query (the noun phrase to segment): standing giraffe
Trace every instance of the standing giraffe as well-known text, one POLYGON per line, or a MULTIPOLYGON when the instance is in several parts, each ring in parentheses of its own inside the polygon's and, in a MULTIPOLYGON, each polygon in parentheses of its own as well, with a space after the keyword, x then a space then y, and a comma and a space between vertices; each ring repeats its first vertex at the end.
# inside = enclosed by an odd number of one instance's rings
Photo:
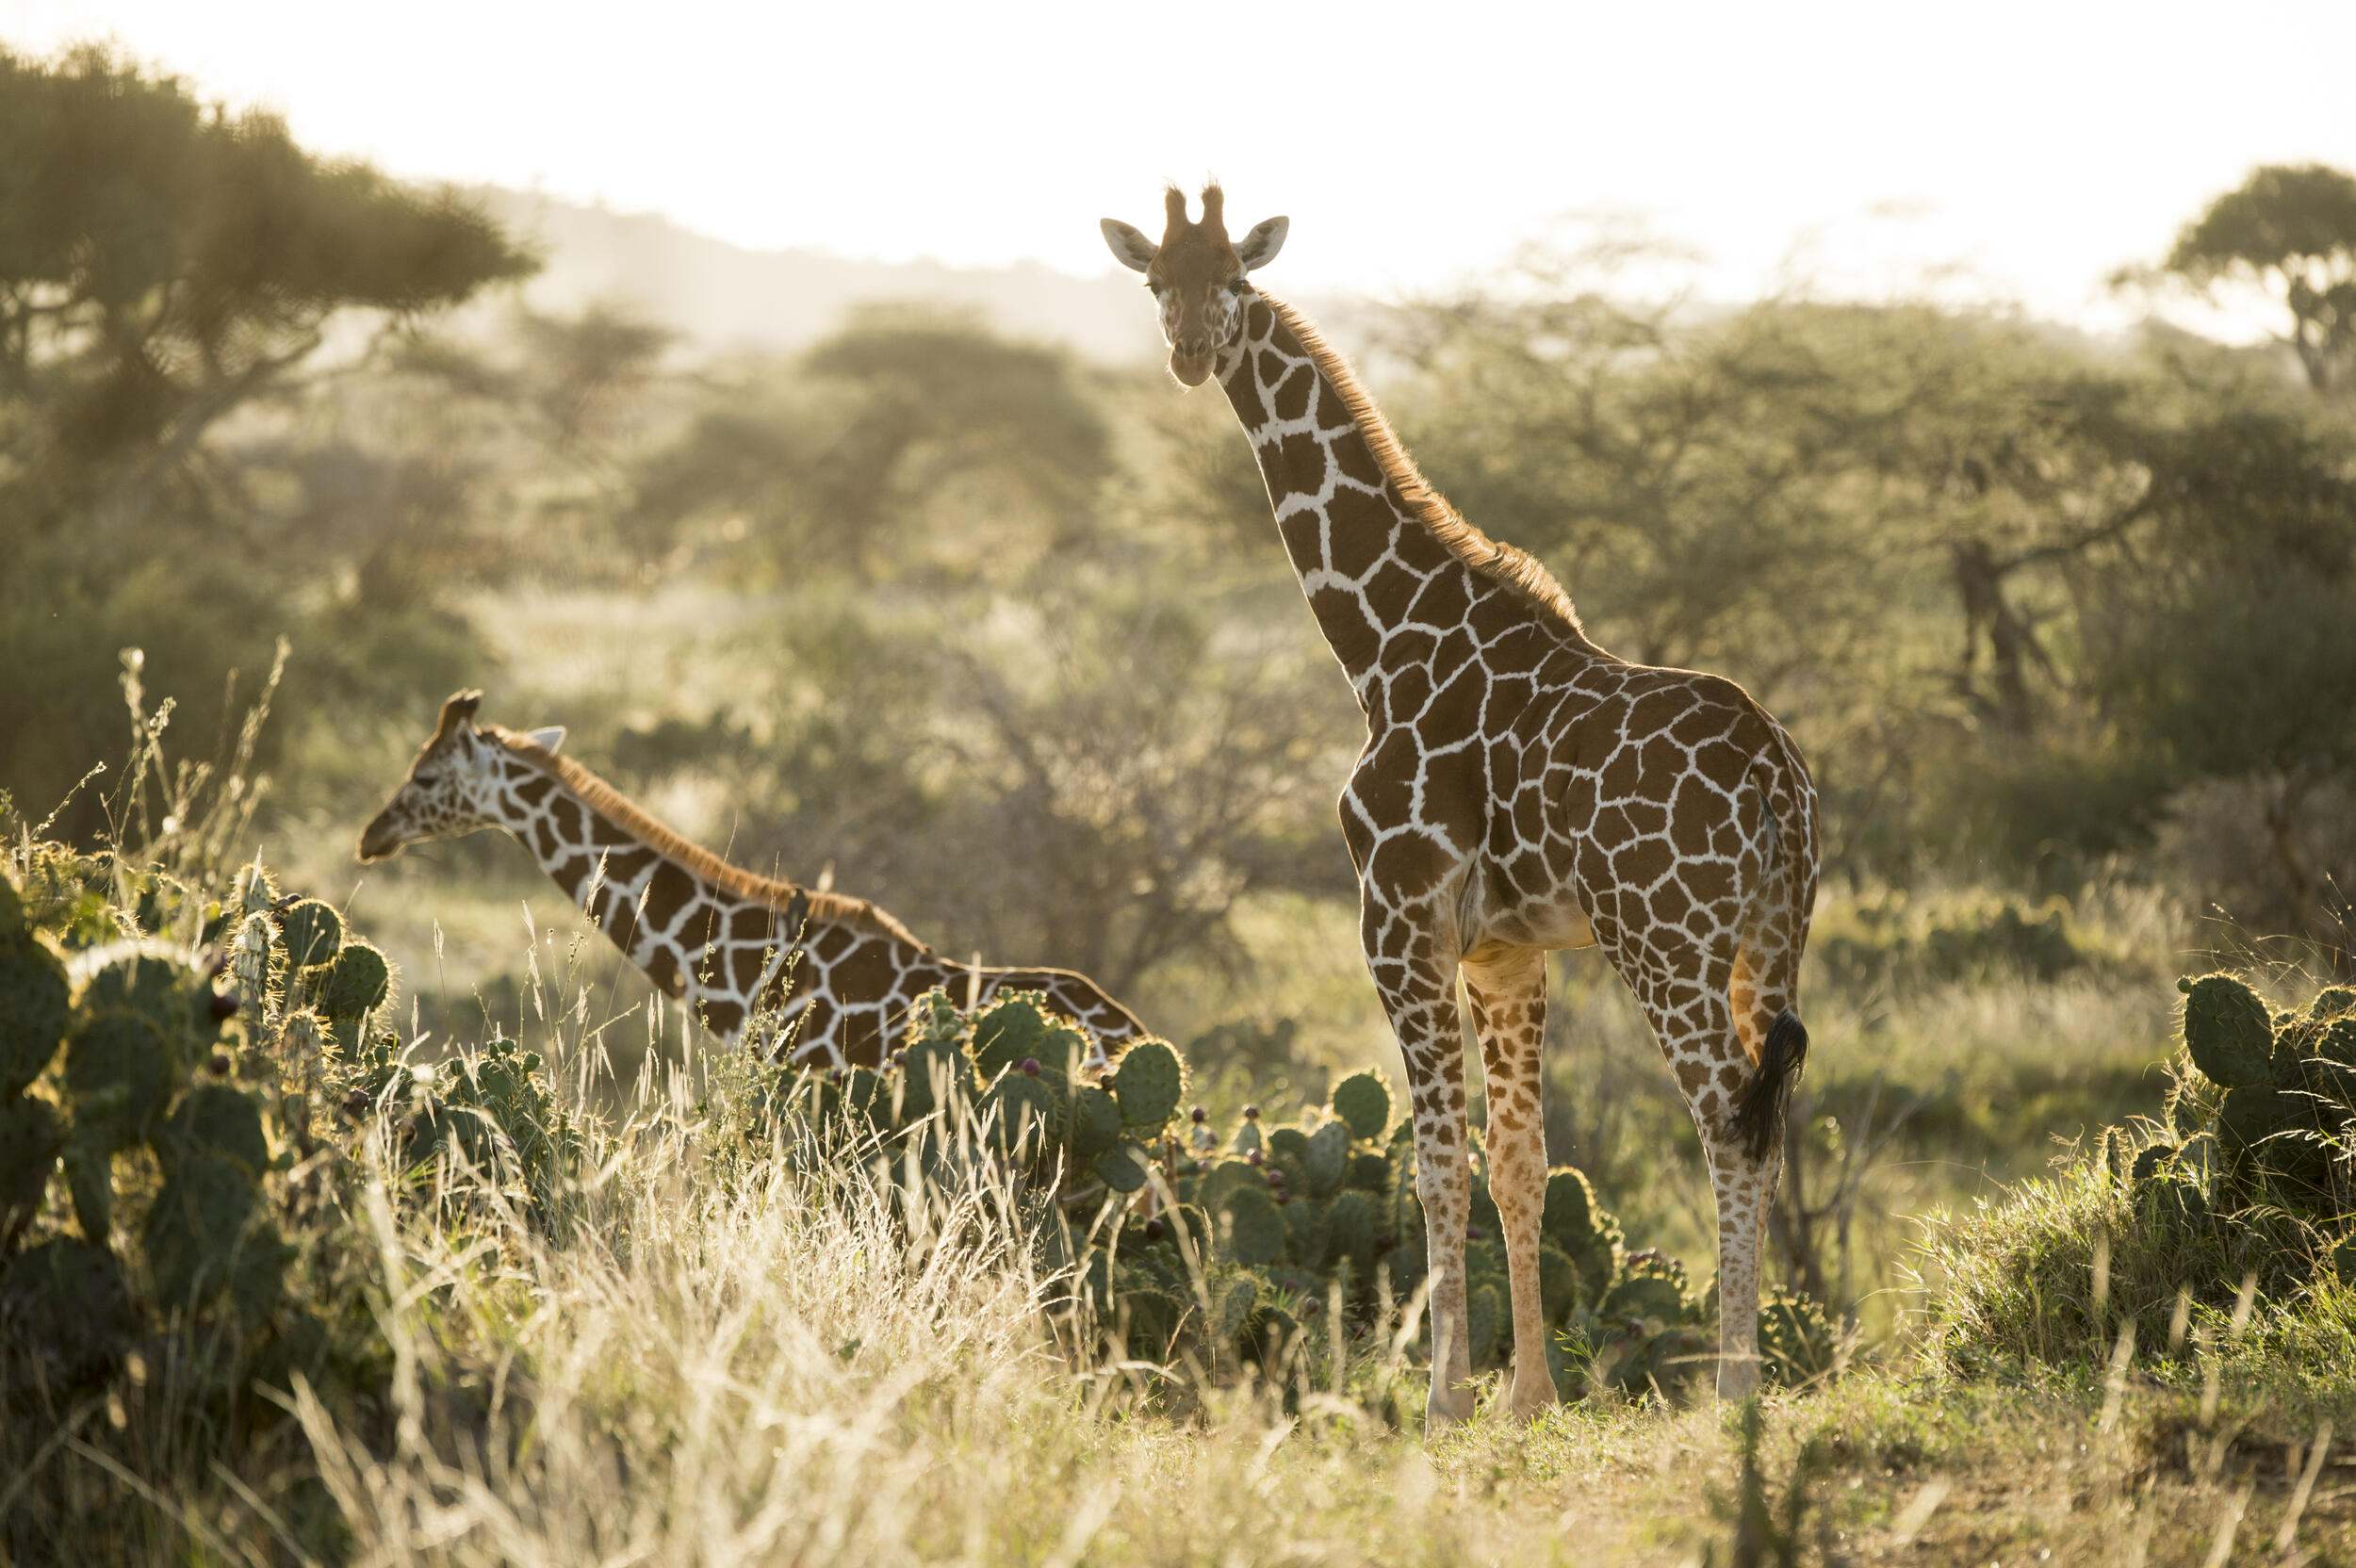
POLYGON ((359 839, 358 857, 364 863, 386 858, 410 842, 499 827, 522 842, 566 894, 663 993, 683 1003, 724 1043, 736 1044, 749 1024, 799 1025, 792 1059, 800 1064, 875 1066, 885 1056, 911 1003, 938 986, 961 1004, 1013 988, 1044 992, 1050 1008, 1074 1019, 1107 1049, 1145 1033, 1136 1017, 1087 977, 1068 971, 982 968, 943 959, 881 908, 862 900, 760 876, 727 862, 667 827, 587 769, 557 754, 565 732, 559 727, 522 733, 472 723, 482 694, 468 690, 450 696, 406 778, 359 839))
POLYGON ((1537 1267, 1545 1184, 1541 1057, 1547 952, 1599 946, 1644 1008, 1698 1127, 1719 1213, 1719 1396, 1733 1398, 1754 1390, 1761 1233, 1777 1176, 1782 1112, 1808 1045, 1794 992, 1819 869, 1814 790, 1792 739, 1735 683, 1716 676, 1630 664, 1592 643, 1563 590, 1536 560, 1465 523, 1427 483, 1347 363, 1295 309, 1256 290, 1246 275, 1275 258, 1289 220, 1271 218, 1231 244, 1215 186, 1191 223, 1183 191, 1168 191, 1162 242, 1111 219, 1102 228, 1115 257, 1144 275, 1158 303, 1173 376, 1191 388, 1216 372, 1259 459, 1281 536, 1305 595, 1366 714, 1369 737, 1339 800, 1343 829, 1360 880, 1362 948, 1403 1054, 1415 1119, 1417 1190, 1426 1215, 1435 1356, 1427 1415, 1441 1424, 1471 1413, 1464 1253, 1470 1181, 1457 980, 1464 979, 1486 1076, 1490 1187, 1505 1231, 1514 1335, 1511 1410, 1528 1415, 1553 1404, 1537 1267))

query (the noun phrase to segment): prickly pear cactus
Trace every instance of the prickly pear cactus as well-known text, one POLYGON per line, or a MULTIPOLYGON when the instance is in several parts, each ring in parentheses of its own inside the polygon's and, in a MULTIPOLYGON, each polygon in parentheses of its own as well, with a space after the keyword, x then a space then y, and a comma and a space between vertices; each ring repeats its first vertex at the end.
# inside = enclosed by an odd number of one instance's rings
POLYGON ((389 965, 381 952, 365 941, 347 941, 339 948, 318 990, 318 1004, 335 1043, 346 1052, 355 1049, 368 1015, 385 1003, 391 977, 389 965))
POLYGON ((343 939, 343 922, 331 906, 317 899, 302 899, 287 906, 278 917, 280 939, 289 969, 298 972, 334 962, 343 939))
MULTIPOLYGON (((67 1032, 70 1016, 70 997, 64 971, 57 956, 31 932, 24 928, 20 915, 12 930, 6 920, 0 918, 0 1098, 13 1097, 34 1082, 56 1054, 67 1032)), ((6 895, 13 907, 16 896, 11 889, 6 895)))
POLYGON ((2229 1089, 2267 1085, 2276 1081, 2273 1023, 2266 1004, 2240 978, 2220 972, 2180 984, 2184 993, 2184 1037, 2194 1064, 2209 1080, 2229 1089))
POLYGON ((1390 1092, 1381 1074, 1366 1071, 1347 1077, 1334 1086, 1331 1098, 1332 1110, 1348 1127, 1352 1138, 1378 1142, 1387 1130, 1391 1109, 1390 1092))
POLYGON ((1124 1050, 1110 1085, 1124 1124, 1132 1128, 1159 1129, 1175 1115, 1185 1092, 1184 1068, 1174 1051, 1164 1042, 1143 1039, 1124 1050))

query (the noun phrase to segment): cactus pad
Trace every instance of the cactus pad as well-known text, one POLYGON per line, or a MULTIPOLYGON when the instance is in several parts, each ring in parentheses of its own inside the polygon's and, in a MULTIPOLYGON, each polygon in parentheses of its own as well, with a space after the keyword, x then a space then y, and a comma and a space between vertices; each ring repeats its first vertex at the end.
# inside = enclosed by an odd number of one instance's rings
POLYGON ((1325 1215, 1328 1254, 1335 1259, 1347 1259, 1361 1274, 1370 1273, 1378 1248, 1380 1212, 1375 1199, 1359 1190, 1345 1190, 1333 1198, 1325 1215))
POLYGON ((68 1041, 65 1074, 77 1133, 110 1152, 146 1138, 161 1119, 174 1086, 175 1067, 165 1035, 149 1019, 123 1008, 106 1008, 85 1019, 68 1041))
POLYGON ((1132 1128, 1157 1129, 1176 1114, 1186 1086, 1182 1066, 1173 1049, 1160 1040, 1143 1039, 1131 1043, 1120 1058, 1111 1085, 1124 1122, 1132 1128))
POLYGON ((973 1057, 985 1082, 1030 1058, 1046 1059, 1049 1021, 1042 1010, 1043 997, 1036 992, 1008 992, 1002 995, 973 1020, 973 1057))
POLYGON ((54 1056, 69 1027, 69 989, 62 967, 52 954, 28 933, 0 931, 0 1099, 17 1094, 36 1079, 54 1056))
POLYGON ((1331 1102, 1334 1114, 1348 1126, 1352 1136, 1367 1140, 1379 1140, 1388 1127, 1391 1108, 1390 1091, 1380 1074, 1364 1070, 1342 1080, 1332 1092, 1331 1102))
POLYGON ((1132 1193, 1141 1190, 1147 1184, 1149 1161, 1144 1151, 1135 1143, 1123 1141, 1110 1149, 1094 1160, 1092 1168, 1096 1175, 1114 1192, 1132 1193))
POLYGON ((279 932, 289 965, 299 971, 333 962, 343 939, 343 923, 339 915, 329 906, 317 899, 302 899, 287 907, 279 917, 279 932))
POLYGON ((1350 1133, 1347 1123, 1336 1119, 1327 1121, 1305 1140, 1302 1166, 1310 1195, 1326 1199, 1340 1190, 1349 1173, 1350 1155, 1350 1133))
POLYGON ((339 949, 318 993, 319 1007, 335 1026, 338 1041, 349 1049, 357 1043, 351 1037, 368 1014, 385 1003, 390 982, 390 969, 382 953, 366 941, 349 941, 339 949))
POLYGON ((16 1217, 38 1206, 45 1192, 48 1177, 63 1144, 64 1131, 60 1120, 48 1102, 33 1097, 0 1100, 0 1233, 16 1217))
POLYGON ((1472 1364, 1477 1366, 1488 1363, 1496 1356, 1510 1320, 1504 1292, 1494 1282, 1483 1282, 1467 1293, 1467 1336, 1472 1364))
POLYGON ((1226 1214, 1229 1249, 1235 1262, 1250 1266, 1276 1264, 1284 1260, 1286 1233, 1283 1215, 1263 1186, 1241 1185, 1226 1196, 1226 1214))
POLYGON ((1576 1245, 1597 1233, 1599 1210, 1591 1184, 1579 1169, 1565 1165, 1550 1170, 1546 1186, 1542 1225, 1543 1233, 1576 1256, 1576 1245))
POLYGON ((1081 1087, 1072 1098, 1071 1144, 1075 1161, 1093 1162, 1119 1139, 1122 1126, 1119 1107, 1110 1094, 1099 1087, 1089 1086, 1081 1087))
POLYGON ((2229 1088, 2266 1084, 2273 1079, 2273 1023, 2265 1003, 2242 981, 2229 974, 2212 974, 2191 982, 2185 992, 2184 1037, 2195 1066, 2213 1082, 2229 1088))
POLYGON ((1610 1319, 1634 1319, 1647 1322, 1673 1323, 1684 1316, 1686 1302, 1675 1281, 1660 1274, 1639 1274, 1621 1279, 1606 1293, 1600 1310, 1610 1319))
POLYGON ((194 1154, 222 1156, 252 1174, 260 1175, 271 1161, 255 1102, 248 1094, 223 1084, 205 1084, 191 1089, 175 1106, 156 1140, 159 1151, 173 1164, 194 1154))
POLYGON ((106 1247, 59 1237, 33 1248, 8 1263, 0 1277, 0 1304, 28 1343, 41 1345, 56 1357, 69 1381, 82 1382, 105 1375, 139 1326, 120 1264, 106 1247))
POLYGON ((985 1113, 994 1113, 992 1143, 1002 1152, 1023 1152, 1036 1157, 1051 1145, 1061 1147, 1062 1108, 1052 1086, 1041 1079, 1008 1071, 992 1086, 982 1101, 985 1113))
POLYGON ((179 1161, 151 1210, 144 1233, 146 1252, 160 1299, 169 1305, 199 1305, 226 1288, 239 1311, 257 1316, 276 1301, 286 1254, 261 1208, 261 1192, 252 1174, 225 1156, 195 1152, 179 1161))

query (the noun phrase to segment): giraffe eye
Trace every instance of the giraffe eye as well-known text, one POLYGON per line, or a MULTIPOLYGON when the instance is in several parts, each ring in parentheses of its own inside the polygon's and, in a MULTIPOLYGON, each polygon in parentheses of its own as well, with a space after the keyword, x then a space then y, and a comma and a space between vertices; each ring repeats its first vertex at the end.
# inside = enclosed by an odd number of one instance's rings
POLYGON ((421 787, 431 787, 438 782, 439 775, 428 773, 420 773, 413 776, 412 782, 421 787))

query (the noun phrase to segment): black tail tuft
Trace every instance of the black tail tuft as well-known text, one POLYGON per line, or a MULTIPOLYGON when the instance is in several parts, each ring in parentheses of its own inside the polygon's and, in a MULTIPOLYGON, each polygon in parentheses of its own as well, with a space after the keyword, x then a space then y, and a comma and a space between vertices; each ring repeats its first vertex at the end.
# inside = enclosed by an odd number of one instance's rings
POLYGON ((1804 1063, 1808 1042, 1808 1032, 1794 1012, 1780 1011, 1767 1031, 1754 1077, 1737 1095, 1733 1109, 1731 1128, 1756 1159, 1764 1158, 1779 1135, 1792 1088, 1804 1063))

